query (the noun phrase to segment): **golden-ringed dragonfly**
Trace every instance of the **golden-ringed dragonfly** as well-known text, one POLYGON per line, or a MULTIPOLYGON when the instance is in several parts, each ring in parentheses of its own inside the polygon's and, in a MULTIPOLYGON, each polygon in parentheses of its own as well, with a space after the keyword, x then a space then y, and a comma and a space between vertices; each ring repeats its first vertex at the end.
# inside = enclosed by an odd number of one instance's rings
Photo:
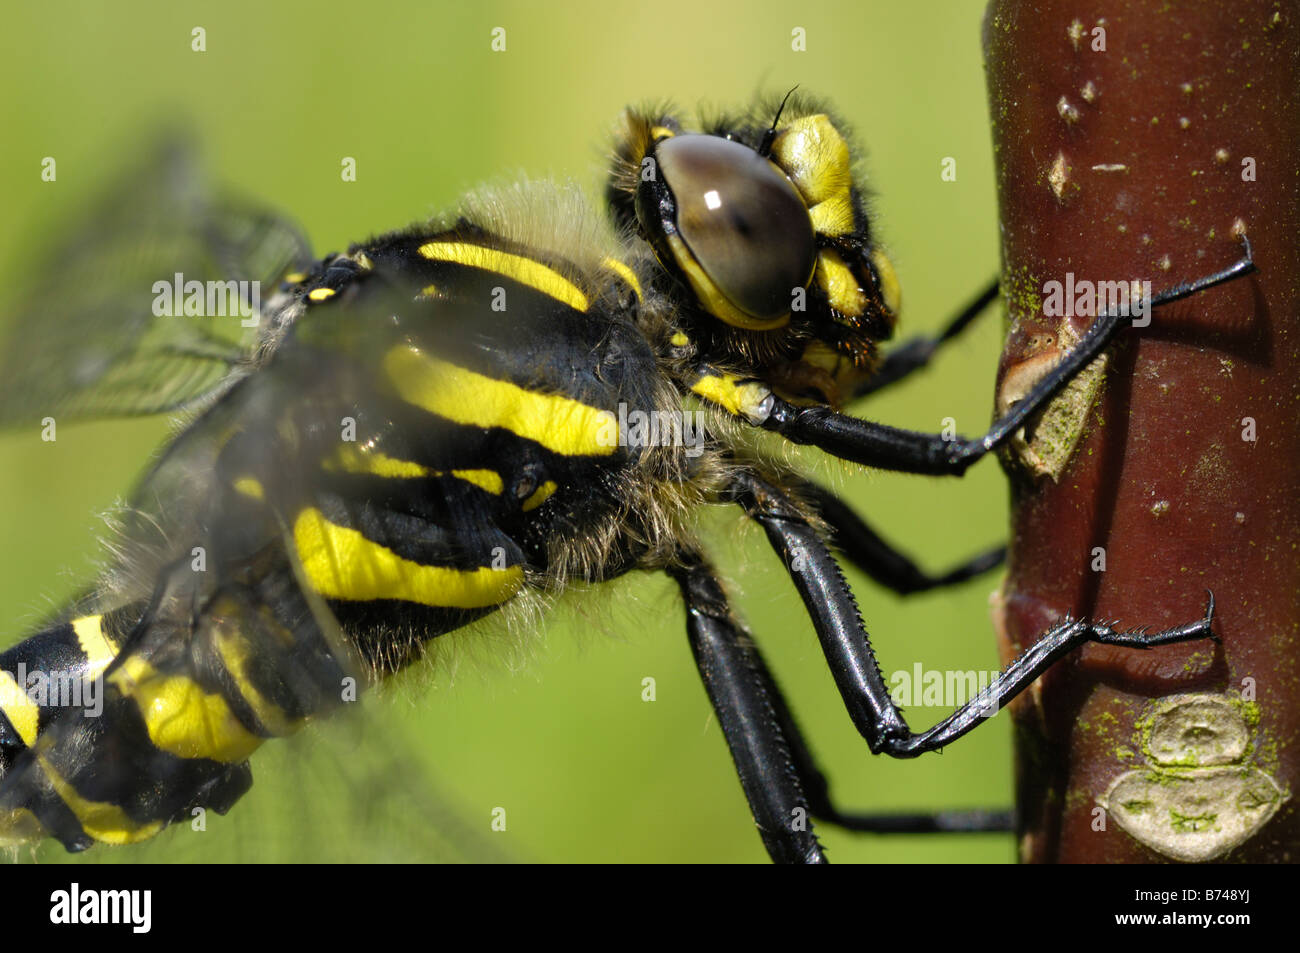
MULTIPOLYGON (((916 340, 882 356, 900 310, 897 276, 869 229, 853 145, 826 104, 793 94, 694 128, 669 110, 630 110, 623 116, 606 189, 609 221, 602 223, 573 191, 538 184, 478 193, 450 216, 371 239, 317 261, 285 220, 238 200, 213 201, 196 191, 171 153, 161 152, 142 189, 120 190, 97 215, 120 232, 112 243, 75 242, 60 252, 59 297, 41 291, 2 358, 0 417, 8 427, 41 428, 82 417, 180 412, 186 422, 139 483, 104 572, 83 597, 0 658, 0 837, 10 844, 54 838, 70 851, 143 840, 202 808, 225 813, 249 787, 255 749, 351 702, 359 689, 409 665, 429 641, 500 610, 520 617, 568 586, 599 583, 638 569, 666 572, 685 600, 686 635, 765 847, 776 862, 822 862, 814 819, 863 832, 1009 830, 1010 811, 862 815, 837 806, 754 639, 736 616, 690 521, 702 506, 737 506, 761 526, 800 594, 849 715, 871 752, 907 759, 954 742, 1071 650, 1090 640, 1138 649, 1211 635, 1212 608, 1184 626, 1148 634, 1068 618, 1048 630, 978 696, 926 731, 913 731, 890 696, 839 558, 902 594, 962 582, 999 564, 1000 547, 932 576, 877 536, 847 505, 752 440, 756 430, 868 467, 955 477, 1016 433, 1112 341, 1125 319, 1107 314, 985 434, 971 439, 905 431, 841 413, 842 405, 912 373, 997 296, 996 284, 972 301, 937 338, 916 340)), ((1151 299, 1158 306, 1249 272, 1249 246, 1237 265, 1151 299)))

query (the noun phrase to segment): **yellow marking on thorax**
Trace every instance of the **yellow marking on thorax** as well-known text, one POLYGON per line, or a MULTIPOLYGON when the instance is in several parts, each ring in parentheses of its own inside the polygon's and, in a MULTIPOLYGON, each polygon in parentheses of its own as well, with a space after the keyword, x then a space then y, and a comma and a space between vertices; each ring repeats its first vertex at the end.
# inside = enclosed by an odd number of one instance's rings
POLYGON ((262 502, 265 498, 264 488, 260 481, 250 476, 245 476, 236 479, 233 483, 235 490, 241 494, 248 497, 262 502))
POLYGON ((766 417, 761 404, 771 393, 769 388, 757 381, 743 381, 733 374, 704 374, 691 388, 694 393, 722 407, 732 414, 759 423, 766 417))
POLYGON ((141 824, 135 821, 120 807, 112 803, 92 801, 81 796, 69 782, 65 780, 44 755, 37 755, 39 765, 59 797, 76 817, 86 834, 103 843, 117 845, 139 842, 155 836, 164 826, 165 822, 157 821, 141 824))
MULTIPOLYGON (((433 470, 415 462, 398 459, 368 447, 345 443, 323 465, 328 470, 380 476, 385 478, 402 479, 446 476, 446 471, 433 470)), ((490 494, 499 495, 504 487, 502 477, 495 471, 488 469, 458 469, 449 471, 451 476, 477 486, 490 494)))
POLYGON ((0 669, 0 709, 13 726, 23 743, 29 747, 35 742, 38 733, 39 721, 39 707, 19 684, 11 673, 0 669))
POLYGON ((264 739, 248 731, 238 719, 223 696, 207 691, 192 679, 183 675, 164 675, 140 657, 129 656, 109 678, 122 694, 135 702, 146 725, 151 741, 161 750, 186 759, 206 758, 224 763, 238 763, 247 759, 264 739))
POLYGON ((603 267, 615 273, 627 284, 632 288, 638 300, 643 300, 642 290, 638 279, 634 271, 626 264, 612 257, 605 257, 602 262, 603 267))
POLYGON ((464 242, 431 242, 419 247, 419 253, 429 260, 450 262, 493 272, 528 286, 584 313, 589 307, 588 298, 580 289, 553 269, 533 259, 487 247, 464 242))
POLYGON ((459 479, 475 485, 492 495, 500 495, 504 488, 504 483, 500 474, 490 469, 466 469, 464 470, 452 470, 451 475, 459 479))
POLYGON ((484 428, 502 428, 564 456, 606 456, 617 451, 617 420, 614 415, 565 396, 537 392, 433 358, 410 346, 404 344, 389 351, 383 362, 384 372, 403 400, 457 423, 484 428))
POLYGON ((523 585, 523 567, 460 569, 425 565, 402 557, 367 538, 359 531, 333 524, 316 508, 307 508, 299 514, 294 525, 294 539, 303 570, 311 586, 323 597, 353 601, 393 599, 435 607, 462 608, 482 608, 501 604, 515 594, 523 585))
POLYGON ((327 300, 336 294, 335 289, 325 287, 315 289, 308 293, 307 297, 314 302, 319 302, 327 300))
POLYGON ((537 508, 553 495, 557 488, 557 484, 553 481, 546 481, 541 485, 521 504, 522 511, 527 512, 537 508))
POLYGON ((431 476, 433 471, 420 464, 395 458, 374 449, 359 447, 352 443, 342 443, 332 457, 326 459, 323 465, 327 470, 341 470, 352 473, 367 474, 391 478, 414 478, 431 476))
POLYGON ((80 647, 87 658, 87 677, 94 678, 103 672, 116 656, 119 647, 103 631, 103 615, 95 615, 74 619, 71 623, 80 647))

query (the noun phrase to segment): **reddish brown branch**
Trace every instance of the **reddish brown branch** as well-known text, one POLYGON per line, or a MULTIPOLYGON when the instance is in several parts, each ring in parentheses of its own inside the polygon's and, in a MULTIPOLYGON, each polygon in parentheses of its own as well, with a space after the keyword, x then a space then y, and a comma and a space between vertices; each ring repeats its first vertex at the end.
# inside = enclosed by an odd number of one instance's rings
POLYGON ((1015 707, 1023 860, 1130 863, 1171 859, 1292 860, 1300 851, 1300 753, 1300 162, 1300 11, 1272 0, 1170 4, 1157 0, 993 0, 985 32, 1011 326, 1000 374, 1000 398, 1013 400, 1091 320, 1044 315, 1046 282, 1150 280, 1154 292, 1223 268, 1242 252, 1234 233, 1246 229, 1260 273, 1154 312, 1150 327, 1124 329, 1104 371, 1060 398, 1049 418, 1006 458, 1013 478, 1013 540, 1009 574, 996 615, 1007 655, 1066 613, 1158 628, 1194 620, 1213 589, 1222 644, 1186 644, 1144 652, 1092 646, 1047 675, 1015 707))

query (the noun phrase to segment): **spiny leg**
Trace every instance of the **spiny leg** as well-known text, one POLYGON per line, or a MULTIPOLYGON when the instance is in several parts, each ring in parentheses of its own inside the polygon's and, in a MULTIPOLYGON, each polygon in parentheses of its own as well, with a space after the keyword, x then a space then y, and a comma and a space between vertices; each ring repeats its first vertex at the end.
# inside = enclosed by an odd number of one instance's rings
POLYGON ((852 396, 857 399, 881 390, 905 378, 914 372, 926 366, 941 346, 957 336, 997 298, 1000 284, 995 278, 953 318, 938 336, 915 336, 890 351, 872 376, 857 387, 852 396))
POLYGON ((991 716, 1065 654, 1089 641, 1140 649, 1213 636, 1211 629, 1214 602, 1211 594, 1206 616, 1192 623, 1155 633, 1140 631, 1118 632, 1106 625, 1067 618, 1047 631, 974 698, 931 729, 913 733, 890 696, 852 594, 826 544, 786 495, 748 472, 737 473, 729 493, 763 527, 773 547, 781 554, 806 606, 850 717, 874 753, 885 753, 895 757, 911 757, 945 746, 991 716))
POLYGON ((752 646, 755 658, 767 683, 767 692, 780 729, 788 744, 791 757, 814 817, 852 831, 863 833, 957 833, 1006 832, 1014 830, 1014 816, 1011 810, 970 809, 929 812, 866 813, 842 810, 832 801, 828 783, 803 735, 783 694, 767 668, 757 646, 752 646))
POLYGON ((731 616, 725 595, 709 567, 695 553, 685 553, 669 571, 680 587, 686 605, 688 634, 695 660, 727 742, 754 819, 769 855, 777 863, 822 863, 826 860, 812 830, 809 805, 776 707, 780 700, 769 674, 750 637, 731 616))
MULTIPOLYGON (((1017 431, 1105 349, 1127 318, 1117 313, 1106 312, 1098 316, 1073 349, 1030 390, 1026 396, 994 424, 982 438, 973 439, 922 433, 895 428, 840 414, 822 406, 796 406, 772 394, 765 399, 759 426, 778 433, 795 443, 813 445, 840 458, 884 469, 934 475, 958 475, 1017 431)), ((1154 296, 1148 304, 1153 308, 1177 301, 1255 271, 1249 241, 1243 236, 1245 255, 1229 267, 1192 282, 1178 286, 1154 296)))
POLYGON ((931 574, 917 566, 913 560, 879 536, 850 506, 829 490, 807 481, 799 487, 801 495, 814 505, 833 532, 832 542, 848 560, 881 585, 900 595, 908 595, 954 585, 969 580, 1001 565, 1005 560, 1007 549, 1005 545, 991 548, 941 574, 931 574))
POLYGON ((709 567, 694 554, 686 554, 679 566, 670 570, 685 597, 692 650, 736 764, 741 782, 765 845, 774 861, 819 863, 825 860, 808 819, 810 815, 860 833, 996 832, 1013 829, 1010 811, 971 810, 930 813, 870 814, 839 810, 831 801, 829 787, 759 649, 730 612, 724 593, 709 567))

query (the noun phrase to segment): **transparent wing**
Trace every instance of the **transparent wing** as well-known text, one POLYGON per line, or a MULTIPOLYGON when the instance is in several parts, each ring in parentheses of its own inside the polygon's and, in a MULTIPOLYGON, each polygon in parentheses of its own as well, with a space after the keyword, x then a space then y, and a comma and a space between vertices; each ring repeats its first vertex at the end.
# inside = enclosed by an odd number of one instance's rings
MULTIPOLYGON (((290 745, 278 739, 252 753, 252 769, 259 779, 245 799, 246 764, 191 777, 193 766, 147 744, 133 744, 117 729, 138 716, 88 722, 73 707, 46 728, 0 781, 0 805, 58 807, 51 776, 117 805, 116 791, 131 790, 136 813, 175 819, 158 844, 131 845, 114 858, 171 859, 170 855, 258 859, 500 859, 480 829, 464 823, 419 759, 402 754, 408 743, 391 723, 382 731, 337 698, 340 679, 353 674, 364 684, 366 667, 330 609, 302 583, 291 543, 293 516, 309 506, 335 505, 335 517, 357 524, 369 517, 370 494, 348 493, 325 463, 339 450, 343 427, 356 427, 356 443, 401 458, 419 457, 435 467, 456 465, 456 447, 442 447, 436 433, 401 424, 393 397, 380 392, 378 364, 387 348, 410 333, 397 317, 420 309, 446 340, 464 339, 476 316, 443 302, 414 302, 412 288, 373 278, 373 292, 351 298, 347 310, 287 343, 262 369, 241 379, 181 433, 142 481, 124 520, 116 567, 84 612, 138 605, 117 656, 104 672, 106 712, 138 705, 155 678, 162 699, 166 680, 195 682, 215 697, 230 670, 232 657, 253 660, 240 692, 271 699, 292 720, 329 711, 333 716, 318 730, 310 723, 290 745), (215 815, 201 832, 185 822, 189 800, 197 788, 218 813, 231 806, 230 818, 215 815), (326 738, 325 745, 304 745, 301 734, 326 738), (142 777, 157 782, 138 792, 131 779, 142 777), (128 692, 116 679, 125 673, 135 684, 128 692), (263 763, 276 780, 263 785, 263 763), (405 442, 419 429, 420 448, 405 442), (225 830, 223 838, 190 836, 225 830)), ((430 536, 420 538, 429 559, 458 545, 461 535, 438 536, 439 518, 457 507, 457 498, 439 499, 439 483, 428 483, 418 495, 430 536)), ((408 523, 399 517, 382 543, 396 546, 408 523)), ((385 514, 401 506, 401 494, 384 499, 385 514)))
POLYGON ((248 357, 264 324, 262 308, 286 272, 310 263, 309 247, 294 225, 238 198, 212 196, 206 189, 191 150, 174 135, 158 141, 142 163, 126 172, 94 207, 62 230, 63 236, 32 271, 32 282, 17 304, 7 310, 2 326, 8 338, 0 354, 0 426, 31 424, 47 416, 79 418, 148 414, 183 409, 214 390, 232 367, 248 357))
POLYGON ((487 820, 456 795, 455 785, 432 767, 422 745, 403 724, 403 711, 375 698, 289 739, 268 744, 253 757, 253 787, 224 817, 208 812, 202 823, 178 821, 150 840, 121 847, 101 846, 73 855, 51 839, 32 850, 13 851, 10 856, 15 862, 112 864, 157 863, 507 863, 525 860, 502 847, 502 838, 490 834, 487 820))

